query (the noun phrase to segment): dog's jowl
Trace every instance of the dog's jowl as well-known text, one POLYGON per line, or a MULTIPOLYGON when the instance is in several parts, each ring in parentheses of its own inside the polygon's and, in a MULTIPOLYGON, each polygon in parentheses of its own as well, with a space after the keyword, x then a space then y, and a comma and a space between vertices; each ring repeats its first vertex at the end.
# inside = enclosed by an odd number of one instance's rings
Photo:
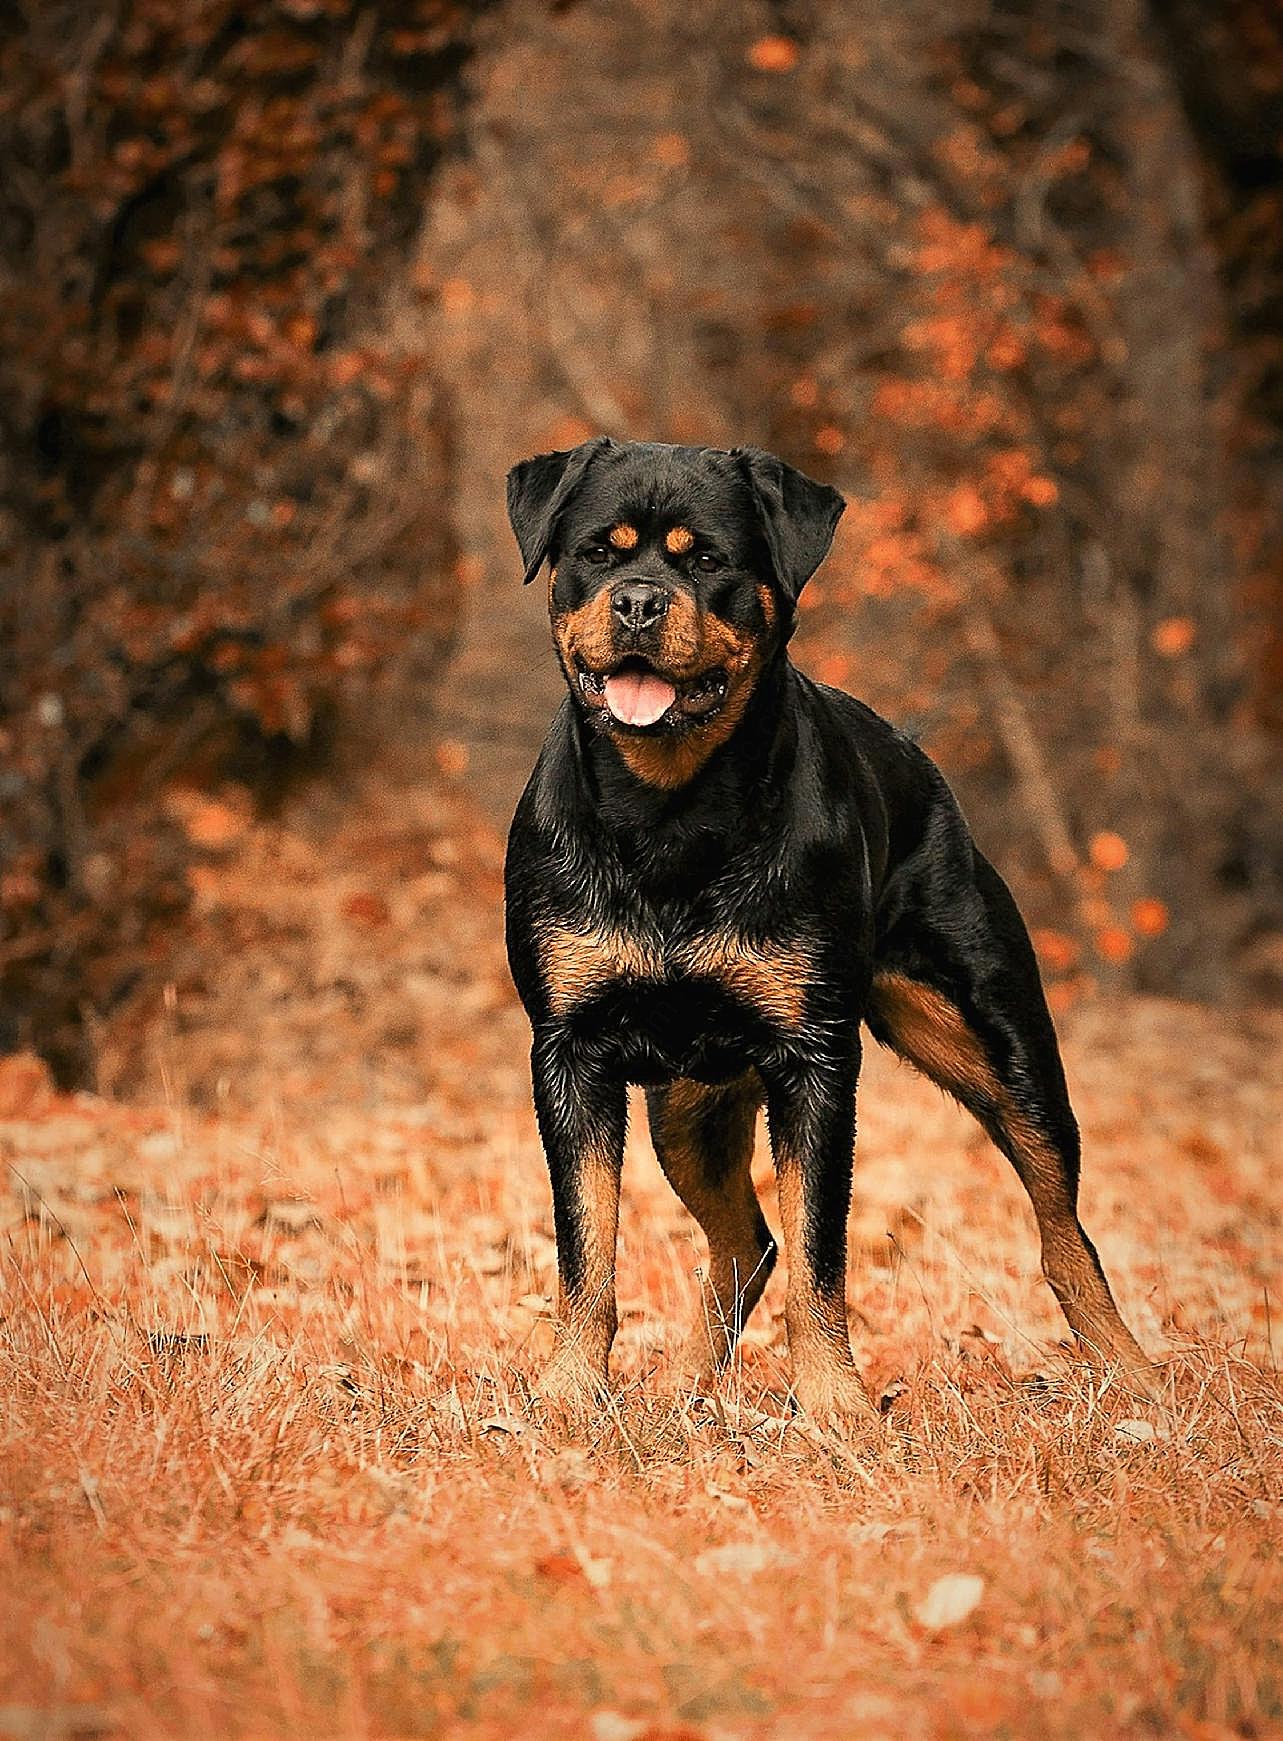
POLYGON ((764 1101, 778 1180, 793 1388, 798 1405, 823 1417, 859 1417, 870 1409, 850 1350, 844 1270, 862 1025, 968 1107, 1016 1169, 1037 1214, 1044 1272, 1087 1359, 1149 1392, 1147 1359, 1120 1318, 1095 1252, 1077 1217, 1079 1138, 1031 946, 1007 887, 976 848, 942 775, 917 747, 857 700, 801 675, 786 655, 800 591, 827 553, 844 503, 838 494, 765 453, 596 441, 518 464, 508 478, 509 511, 529 582, 547 565, 552 637, 568 689, 513 821, 506 864, 508 948, 514 978, 532 1025, 534 1100, 552 1179, 560 1277, 558 1345, 540 1386, 543 1396, 587 1404, 604 1391, 616 1321, 614 1266, 627 1084, 645 1084, 653 1143, 664 1172, 709 1239, 710 1269, 676 1376, 684 1384, 709 1384, 763 1290, 777 1253, 749 1174, 757 1109, 764 1101))

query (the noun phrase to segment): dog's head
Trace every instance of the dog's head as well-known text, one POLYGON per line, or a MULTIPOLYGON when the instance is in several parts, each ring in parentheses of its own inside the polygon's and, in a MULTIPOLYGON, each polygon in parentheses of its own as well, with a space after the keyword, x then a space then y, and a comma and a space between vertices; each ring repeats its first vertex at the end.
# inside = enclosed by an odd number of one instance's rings
POLYGON ((508 508, 529 583, 548 560, 550 610, 557 653, 575 701, 592 725, 614 739, 630 768, 649 783, 670 788, 684 782, 732 732, 771 653, 788 638, 799 591, 827 553, 844 504, 841 495, 764 452, 613 442, 601 436, 574 449, 523 460, 508 475, 508 508))

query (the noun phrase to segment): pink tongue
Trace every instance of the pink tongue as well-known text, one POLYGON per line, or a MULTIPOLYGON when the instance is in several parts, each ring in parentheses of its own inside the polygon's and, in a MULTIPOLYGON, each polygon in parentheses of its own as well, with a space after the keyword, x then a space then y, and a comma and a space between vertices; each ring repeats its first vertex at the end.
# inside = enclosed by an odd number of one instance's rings
POLYGON ((646 726, 657 722, 675 701, 676 693, 673 685, 651 672, 627 671, 607 677, 604 689, 606 704, 611 714, 620 722, 635 726, 646 726))

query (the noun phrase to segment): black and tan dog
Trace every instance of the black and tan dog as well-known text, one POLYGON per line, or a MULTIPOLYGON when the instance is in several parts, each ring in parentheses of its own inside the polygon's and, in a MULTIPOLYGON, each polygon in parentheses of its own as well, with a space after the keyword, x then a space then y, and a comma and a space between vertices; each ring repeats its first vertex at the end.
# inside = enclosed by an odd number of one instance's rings
POLYGON ((614 1265, 627 1084, 643 1083, 660 1165, 710 1241, 709 1288, 679 1370, 683 1382, 704 1385, 727 1359, 776 1259, 750 1176, 756 1109, 766 1101, 788 1271, 786 1315, 797 1404, 822 1417, 862 1416, 871 1410, 850 1351, 844 1267, 862 1026, 962 1101, 1014 1165, 1037 1213, 1044 1272, 1086 1357, 1152 1395, 1147 1360, 1120 1316, 1076 1209, 1080 1142, 1028 934, 1004 882, 977 849, 943 777, 920 749, 854 698, 804 677, 786 657, 799 592, 830 549, 843 498, 766 453, 597 440, 519 463, 508 477, 509 513, 530 582, 548 560, 552 635, 569 689, 513 820, 506 865, 508 947, 513 976, 532 1024, 534 1100, 552 1179, 561 1288, 558 1343, 541 1394, 584 1403, 603 1391, 616 1324, 614 1265))

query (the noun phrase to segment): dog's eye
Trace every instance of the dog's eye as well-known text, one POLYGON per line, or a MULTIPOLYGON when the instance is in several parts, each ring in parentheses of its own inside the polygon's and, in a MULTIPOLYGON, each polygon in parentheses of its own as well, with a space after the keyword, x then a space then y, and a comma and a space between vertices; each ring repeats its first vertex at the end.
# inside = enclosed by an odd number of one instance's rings
POLYGON ((698 553, 693 560, 693 566, 702 573, 712 573, 721 568, 722 564, 719 558, 711 552, 704 551, 698 553))
POLYGON ((595 544, 586 548, 582 553, 583 560, 593 564, 602 564, 609 560, 610 552, 607 546, 603 544, 595 544))

